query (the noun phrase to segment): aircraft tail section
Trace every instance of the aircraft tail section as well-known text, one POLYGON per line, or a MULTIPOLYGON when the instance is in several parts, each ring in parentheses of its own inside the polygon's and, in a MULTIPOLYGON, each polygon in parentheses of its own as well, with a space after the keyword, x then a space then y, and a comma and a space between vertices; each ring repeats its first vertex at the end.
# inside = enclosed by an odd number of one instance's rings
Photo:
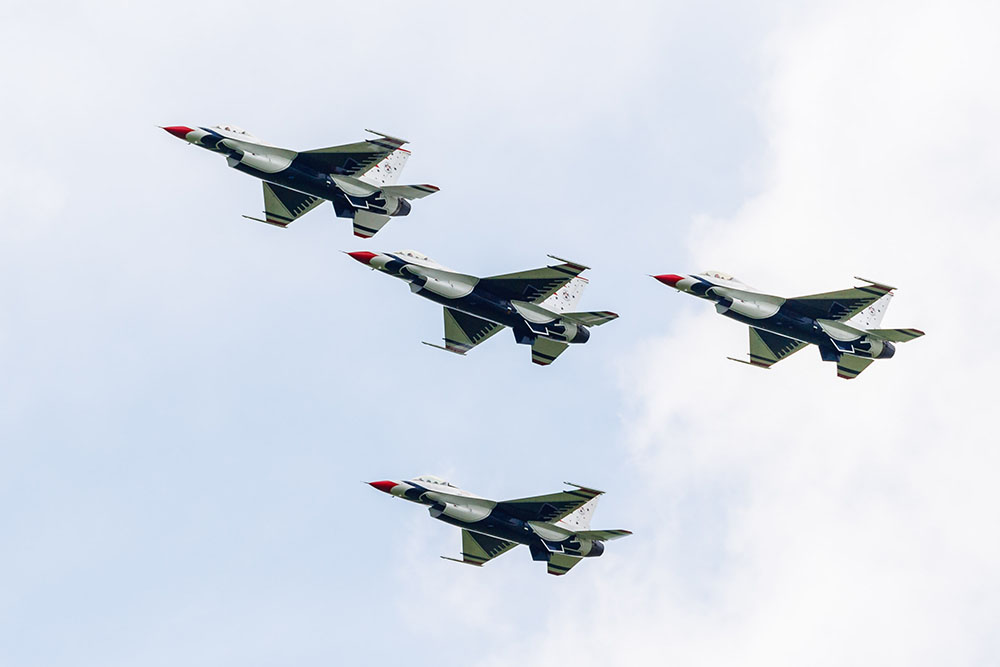
POLYGON ((576 276, 546 299, 539 303, 540 306, 553 312, 560 313, 566 312, 576 305, 589 282, 586 278, 576 276))
POLYGON ((585 531, 589 530, 592 518, 599 500, 601 496, 596 496, 589 500, 572 512, 563 517, 559 522, 562 526, 576 532, 585 531))
POLYGON ((376 185, 391 185, 397 182, 405 165, 411 154, 409 150, 397 148, 368 170, 360 179, 376 185))
POLYGON ((845 324, 860 329, 872 329, 878 327, 881 323, 890 302, 893 296, 893 292, 888 292, 849 319, 844 321, 845 324))

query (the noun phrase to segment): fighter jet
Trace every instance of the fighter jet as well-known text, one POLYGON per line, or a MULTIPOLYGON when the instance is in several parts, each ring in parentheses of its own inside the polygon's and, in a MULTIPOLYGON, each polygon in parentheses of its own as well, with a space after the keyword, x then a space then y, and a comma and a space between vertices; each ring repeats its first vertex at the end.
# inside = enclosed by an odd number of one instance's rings
POLYGON ((600 325, 619 317, 610 311, 567 312, 575 305, 588 281, 578 275, 589 267, 550 256, 562 263, 537 269, 482 278, 454 272, 412 249, 390 253, 350 252, 352 258, 372 268, 409 282, 411 291, 444 306, 444 346, 424 342, 432 347, 463 355, 507 326, 512 329, 517 343, 531 345, 533 363, 549 366, 571 343, 586 343, 590 336, 588 328, 600 325))
POLYGON ((368 483, 373 487, 390 495, 428 506, 431 517, 462 528, 462 559, 442 558, 479 567, 521 544, 528 545, 533 560, 547 562, 548 573, 557 576, 565 574, 583 558, 601 556, 605 549, 603 542, 631 535, 628 530, 590 530, 590 523, 599 498, 604 492, 569 483, 575 489, 552 494, 497 502, 469 493, 437 477, 426 475, 405 481, 378 481, 368 483))
POLYGON ((411 211, 410 200, 425 197, 440 190, 434 185, 395 185, 411 151, 401 148, 405 140, 369 130, 378 137, 351 144, 298 152, 265 143, 244 130, 231 125, 192 128, 184 126, 163 127, 167 132, 194 145, 225 155, 229 166, 263 180, 264 218, 243 217, 283 228, 326 200, 332 201, 337 217, 353 219, 354 235, 364 238, 373 237, 392 217, 405 216, 411 211))
POLYGON ((846 379, 854 379, 875 360, 891 358, 895 352, 894 343, 907 342, 925 334, 918 329, 883 329, 879 327, 896 288, 858 277, 866 286, 793 298, 783 298, 762 293, 722 272, 708 271, 703 273, 683 276, 672 274, 652 276, 659 281, 682 292, 715 302, 717 312, 749 326, 749 361, 728 357, 732 360, 763 368, 768 368, 810 344, 817 345, 823 361, 836 362, 838 377, 846 379))

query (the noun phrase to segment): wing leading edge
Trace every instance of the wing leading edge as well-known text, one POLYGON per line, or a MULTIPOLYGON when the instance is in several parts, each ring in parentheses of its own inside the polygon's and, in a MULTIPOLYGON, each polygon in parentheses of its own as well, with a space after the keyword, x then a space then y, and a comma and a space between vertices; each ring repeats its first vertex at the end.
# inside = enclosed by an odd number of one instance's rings
POLYGON ((587 502, 604 493, 601 491, 584 487, 577 487, 576 489, 538 496, 502 501, 497 503, 497 507, 502 509, 511 515, 526 521, 556 522, 571 513, 587 502))
POLYGON ((556 292, 589 267, 553 257, 561 262, 560 264, 524 271, 487 277, 480 280, 479 285, 504 298, 532 303, 540 303, 556 292))

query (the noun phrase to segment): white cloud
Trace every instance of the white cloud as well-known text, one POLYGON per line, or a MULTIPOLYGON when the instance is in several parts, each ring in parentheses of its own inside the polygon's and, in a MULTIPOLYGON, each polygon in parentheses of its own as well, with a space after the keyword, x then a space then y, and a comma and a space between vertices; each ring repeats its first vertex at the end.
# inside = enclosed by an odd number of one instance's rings
POLYGON ((876 363, 859 380, 844 382, 809 349, 767 372, 732 364, 722 358, 745 351, 746 330, 705 309, 681 309, 683 298, 663 288, 662 302, 671 319, 667 336, 647 341, 621 368, 626 405, 625 441, 643 478, 642 503, 655 516, 637 516, 637 547, 613 574, 566 602, 520 656, 530 664, 549 664, 570 654, 618 665, 647 660, 677 664, 982 664, 1000 648, 991 619, 999 617, 1000 495, 993 480, 999 463, 992 420, 993 379, 1000 370, 995 344, 1000 325, 982 288, 996 282, 997 219, 1000 209, 995 187, 1000 139, 994 123, 1000 94, 993 70, 1000 53, 992 28, 998 17, 993 7, 945 4, 881 6, 838 4, 798 18, 773 37, 767 53, 772 74, 762 117, 771 142, 765 189, 730 219, 700 219, 688 239, 692 265, 661 270, 729 269, 757 286, 790 295, 846 287, 855 273, 887 281, 901 288, 884 324, 925 328, 927 337, 900 347, 894 360, 876 363))

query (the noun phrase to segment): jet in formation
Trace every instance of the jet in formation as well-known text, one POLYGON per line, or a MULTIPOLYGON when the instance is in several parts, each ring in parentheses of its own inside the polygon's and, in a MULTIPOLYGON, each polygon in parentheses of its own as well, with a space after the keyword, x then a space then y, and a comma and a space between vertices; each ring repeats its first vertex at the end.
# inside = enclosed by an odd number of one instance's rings
POLYGON ((730 359, 762 368, 768 368, 810 344, 818 346, 822 361, 836 362, 839 378, 854 379, 875 360, 891 358, 895 352, 894 343, 906 342, 924 335, 922 331, 910 328, 898 329, 883 329, 879 327, 896 288, 862 278, 855 277, 867 285, 850 289, 791 298, 784 298, 765 294, 722 272, 710 271, 684 276, 672 274, 652 276, 659 281, 677 290, 715 303, 717 312, 749 326, 749 360, 730 359))
POLYGON ((411 210, 410 200, 423 198, 440 190, 434 185, 396 185, 410 152, 402 147, 406 140, 367 130, 378 137, 355 143, 299 152, 268 144, 234 125, 210 127, 171 126, 162 128, 171 134, 192 144, 226 156, 228 165, 263 181, 264 218, 244 217, 256 221, 284 227, 327 200, 332 202, 337 217, 352 219, 355 236, 366 238, 373 236, 393 217, 406 216, 411 210))
POLYGON ((493 501, 462 490, 440 478, 424 475, 408 481, 378 481, 369 483, 372 487, 396 497, 428 506, 431 517, 462 528, 462 559, 442 558, 479 567, 521 544, 528 546, 533 560, 546 562, 549 575, 564 575, 583 558, 601 556, 604 552, 604 542, 631 535, 628 530, 591 530, 590 525, 601 491, 569 483, 574 489, 546 495, 503 501, 493 501))
POLYGON ((584 344, 590 337, 589 327, 598 326, 617 318, 617 314, 607 311, 571 312, 588 281, 578 275, 589 267, 552 256, 561 263, 531 270, 482 278, 455 272, 412 250, 388 253, 356 252, 346 253, 356 260, 372 268, 408 282, 412 291, 444 306, 444 345, 425 344, 462 355, 506 327, 512 328, 516 343, 531 345, 533 363, 549 366, 570 344, 584 344))

